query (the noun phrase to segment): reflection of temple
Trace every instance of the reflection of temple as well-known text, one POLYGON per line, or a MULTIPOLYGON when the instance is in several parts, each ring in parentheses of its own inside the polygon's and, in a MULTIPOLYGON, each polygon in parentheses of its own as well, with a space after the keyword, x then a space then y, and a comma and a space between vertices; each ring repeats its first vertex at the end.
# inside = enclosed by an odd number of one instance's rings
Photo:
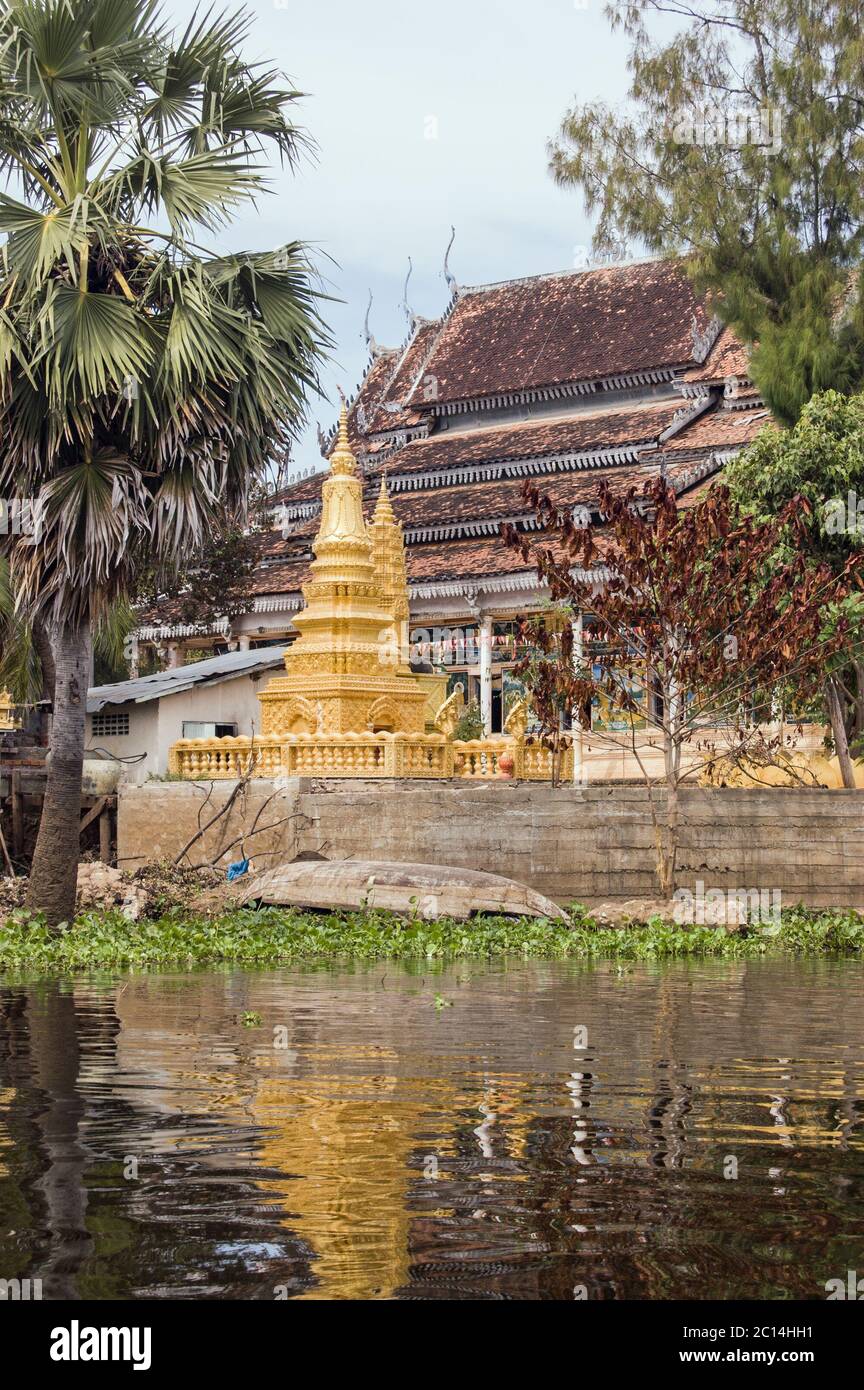
POLYGON ((0 693, 0 730, 12 730, 20 727, 20 720, 16 715, 16 708, 12 696, 9 691, 3 689, 0 693))
POLYGON ((479 961, 427 978, 393 966, 339 973, 292 970, 131 976, 115 984, 77 979, 71 993, 37 984, 0 990, 0 1141, 5 1221, 0 1246, 6 1277, 49 1271, 80 1282, 74 1297, 570 1298, 581 1284, 590 1298, 809 1297, 823 1293, 826 1257, 854 1269, 862 1108, 860 991, 853 966, 740 960, 637 967, 630 976, 556 963, 514 964, 511 978, 479 961), (439 987, 455 1005, 438 1017, 430 1005, 439 987), (261 1025, 247 1031, 238 1018, 247 1008, 260 1011, 261 1025), (725 1171, 730 1154, 741 1164, 736 1182, 725 1171))

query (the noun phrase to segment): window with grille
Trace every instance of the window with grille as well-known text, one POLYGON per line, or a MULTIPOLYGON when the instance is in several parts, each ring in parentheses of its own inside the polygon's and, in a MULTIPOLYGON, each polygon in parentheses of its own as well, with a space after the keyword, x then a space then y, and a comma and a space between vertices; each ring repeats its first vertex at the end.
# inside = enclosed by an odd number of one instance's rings
POLYGON ((129 735, 130 730, 130 717, 128 712, 99 712, 92 715, 92 735, 105 737, 129 735))

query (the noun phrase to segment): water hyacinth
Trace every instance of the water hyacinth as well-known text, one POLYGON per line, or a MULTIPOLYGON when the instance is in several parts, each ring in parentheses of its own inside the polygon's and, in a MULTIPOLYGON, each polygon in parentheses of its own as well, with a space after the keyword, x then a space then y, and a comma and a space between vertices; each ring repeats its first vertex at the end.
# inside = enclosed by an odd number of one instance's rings
POLYGON ((781 924, 734 934, 713 927, 684 927, 656 918, 645 926, 600 927, 585 908, 573 905, 567 922, 485 915, 471 920, 404 918, 384 912, 317 913, 277 908, 233 909, 211 919, 177 907, 157 919, 132 923, 118 911, 84 913, 55 935, 40 916, 18 909, 0 927, 0 971, 50 973, 102 968, 129 969, 224 964, 258 967, 309 961, 379 960, 426 961, 514 956, 529 959, 608 959, 643 961, 688 958, 750 959, 771 955, 864 955, 864 920, 854 911, 824 911, 796 907, 783 912, 781 924))

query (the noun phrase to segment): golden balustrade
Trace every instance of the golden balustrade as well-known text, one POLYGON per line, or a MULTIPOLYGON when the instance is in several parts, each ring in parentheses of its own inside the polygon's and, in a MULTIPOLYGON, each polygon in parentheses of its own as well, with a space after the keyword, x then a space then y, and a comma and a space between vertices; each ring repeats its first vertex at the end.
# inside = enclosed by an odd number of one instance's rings
MULTIPOLYGON (((365 733, 291 734, 180 740, 171 747, 169 773, 190 780, 222 780, 238 778, 250 772, 254 778, 275 778, 281 776, 344 778, 412 778, 488 780, 552 780, 552 756, 549 750, 505 735, 464 741, 451 741, 444 734, 365 733)), ((562 750, 559 777, 562 782, 572 778, 572 749, 562 750)))
POLYGON ((514 742, 509 739, 482 738, 473 740, 453 741, 456 765, 455 775, 462 778, 488 780, 512 775, 512 771, 505 774, 500 768, 500 759, 514 756, 514 742))
MULTIPOLYGON (((521 743, 517 745, 515 776, 524 780, 551 780, 553 773, 553 752, 539 743, 521 743)), ((574 755, 572 745, 559 750, 558 780, 562 782, 572 781, 574 772, 574 755)))
POLYGON ((282 744, 280 739, 243 736, 207 739, 181 739, 171 746, 169 757, 169 774, 187 779, 220 780, 241 778, 251 770, 253 776, 276 777, 282 774, 282 744))

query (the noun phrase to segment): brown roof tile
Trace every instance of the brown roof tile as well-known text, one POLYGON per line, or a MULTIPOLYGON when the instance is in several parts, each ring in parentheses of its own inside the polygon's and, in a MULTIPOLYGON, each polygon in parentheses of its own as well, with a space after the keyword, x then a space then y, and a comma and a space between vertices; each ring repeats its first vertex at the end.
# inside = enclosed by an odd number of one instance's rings
POLYGON ((408 579, 410 583, 437 582, 529 570, 534 567, 531 561, 523 561, 519 554, 504 547, 500 538, 496 536, 482 539, 418 545, 410 547, 407 552, 408 579))
POLYGON ((749 352, 729 327, 725 326, 721 331, 703 363, 693 366, 681 374, 681 380, 692 383, 716 384, 725 381, 730 375, 749 380, 749 352))
POLYGON ((518 423, 507 423, 484 429, 438 432, 426 438, 412 441, 381 462, 389 475, 457 467, 478 463, 518 460, 562 454, 595 452, 630 445, 637 446, 655 440, 672 422, 677 412, 682 408, 680 399, 663 399, 649 405, 627 406, 613 410, 608 408, 551 419, 539 419, 518 423))
MULTIPOLYGON (((461 292, 438 340, 426 370, 437 382, 437 401, 446 402, 619 376, 693 362, 692 321, 701 332, 707 326, 708 314, 697 299, 681 262, 652 261, 635 264, 518 280, 461 292)), ((428 402, 417 389, 411 399, 420 409, 428 402)))
POLYGON ((690 452, 713 449, 722 450, 744 446, 752 441, 766 425, 771 428, 776 427, 769 412, 762 409, 732 410, 721 407, 701 416, 689 427, 663 445, 664 452, 669 456, 676 452, 690 452))

